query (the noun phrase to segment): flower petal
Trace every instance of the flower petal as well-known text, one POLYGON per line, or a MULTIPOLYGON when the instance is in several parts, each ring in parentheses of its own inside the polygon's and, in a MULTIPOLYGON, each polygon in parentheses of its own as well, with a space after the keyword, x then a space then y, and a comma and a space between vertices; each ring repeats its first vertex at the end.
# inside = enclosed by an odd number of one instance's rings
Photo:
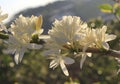
POLYGON ((69 75, 68 71, 65 65, 63 60, 60 61, 60 66, 63 72, 66 76, 70 76, 69 75))
POLYGON ((60 52, 56 49, 57 50, 53 49, 49 49, 51 50, 47 50, 42 53, 42 56, 46 56, 54 54, 58 54, 60 52))
POLYGON ((40 30, 36 30, 33 34, 33 35, 38 34, 38 36, 42 35, 40 34, 43 33, 44 29, 38 29, 40 30))
POLYGON ((39 39, 49 39, 51 37, 48 35, 41 35, 40 34, 39 39))
POLYGON ((86 54, 82 54, 82 57, 80 63, 80 67, 82 70, 83 63, 85 62, 87 55, 86 54))
POLYGON ((14 60, 17 65, 19 62, 19 58, 20 54, 18 49, 15 53, 14 60))
POLYGON ((91 57, 92 55, 92 53, 86 53, 88 57, 91 57))
POLYGON ((103 34, 107 31, 107 26, 104 25, 101 30, 103 34))
POLYGON ((109 50, 109 44, 105 42, 102 42, 102 45, 104 49, 109 50))
POLYGON ((72 58, 66 57, 62 58, 64 59, 64 63, 67 64, 73 64, 75 62, 72 58))
POLYGON ((6 19, 8 16, 8 14, 3 14, 5 15, 0 15, 0 22, 2 22, 2 20, 6 19))
POLYGON ((111 35, 113 34, 110 35, 106 34, 105 38, 105 42, 107 42, 115 39, 116 37, 116 35, 111 35))
POLYGON ((38 31, 41 27, 43 22, 42 17, 43 16, 39 16, 37 19, 36 24, 36 30, 38 31))
POLYGON ((54 60, 53 59, 50 63, 49 68, 51 68, 55 69, 58 65, 58 63, 54 60))
POLYGON ((42 45, 39 45, 34 43, 30 43, 29 45, 28 43, 28 48, 31 49, 41 49, 42 47, 42 45))
POLYGON ((17 49, 12 49, 8 48, 7 50, 3 50, 3 53, 8 54, 14 54, 16 50, 17 49))
POLYGON ((19 61, 21 62, 23 57, 26 50, 25 48, 22 48, 19 53, 19 61))
POLYGON ((16 50, 14 58, 16 64, 17 64, 22 61, 23 55, 24 57, 25 48, 21 48, 21 49, 16 50))

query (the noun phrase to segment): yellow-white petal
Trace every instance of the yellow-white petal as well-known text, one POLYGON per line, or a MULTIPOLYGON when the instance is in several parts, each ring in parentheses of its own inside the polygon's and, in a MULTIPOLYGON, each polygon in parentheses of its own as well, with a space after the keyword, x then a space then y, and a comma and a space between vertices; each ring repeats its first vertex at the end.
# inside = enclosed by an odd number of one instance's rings
POLYGON ((105 42, 106 42, 116 39, 116 35, 111 35, 113 34, 110 35, 106 34, 105 38, 105 42))
POLYGON ((36 25, 36 30, 39 31, 41 29, 43 21, 42 18, 42 16, 40 16, 37 18, 36 25))
POLYGON ((25 48, 22 48, 19 53, 19 62, 21 62, 23 57, 26 50, 25 48))
POLYGON ((31 49, 41 49, 42 47, 42 45, 39 45, 34 43, 30 43, 29 45, 28 43, 28 48, 31 49))
POLYGON ((87 56, 85 52, 83 55, 82 53, 82 57, 80 63, 80 68, 82 69, 83 64, 85 61, 87 56))
POLYGON ((50 49, 52 50, 47 50, 42 53, 42 56, 46 56, 56 54, 58 54, 58 50, 56 49, 57 50, 53 49, 50 49))
POLYGON ((61 60, 60 63, 61 68, 63 72, 66 76, 70 76, 69 75, 68 71, 65 65, 63 60, 61 60))
POLYGON ((64 63, 67 64, 73 64, 75 62, 72 58, 68 57, 64 57, 63 60, 64 58, 64 63))
POLYGON ((109 44, 105 42, 102 42, 102 45, 104 49, 109 50, 109 44))
POLYGON ((50 63, 49 68, 51 68, 55 69, 59 64, 60 63, 56 62, 56 60, 52 60, 50 63))
POLYGON ((3 14, 5 15, 1 15, 0 18, 0 22, 1 22, 8 17, 8 14, 3 14))
POLYGON ((15 54, 14 59, 15 63, 18 64, 19 62, 19 50, 17 50, 15 54))
POLYGON ((88 57, 91 57, 92 55, 92 53, 86 53, 88 57))

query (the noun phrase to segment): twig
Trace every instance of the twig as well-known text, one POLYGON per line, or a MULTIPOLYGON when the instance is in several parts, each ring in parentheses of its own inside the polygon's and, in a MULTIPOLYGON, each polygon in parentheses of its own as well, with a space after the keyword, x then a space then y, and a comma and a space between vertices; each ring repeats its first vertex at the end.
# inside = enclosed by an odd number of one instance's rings
POLYGON ((114 14, 115 17, 118 21, 120 24, 120 17, 118 15, 114 14))
MULTIPOLYGON (((104 50, 102 51, 101 49, 93 48, 89 48, 85 51, 87 52, 99 54, 102 54, 104 56, 110 56, 118 58, 120 58, 120 51, 109 49, 111 50, 104 50)), ((79 49, 79 51, 82 51, 82 49, 79 49)))

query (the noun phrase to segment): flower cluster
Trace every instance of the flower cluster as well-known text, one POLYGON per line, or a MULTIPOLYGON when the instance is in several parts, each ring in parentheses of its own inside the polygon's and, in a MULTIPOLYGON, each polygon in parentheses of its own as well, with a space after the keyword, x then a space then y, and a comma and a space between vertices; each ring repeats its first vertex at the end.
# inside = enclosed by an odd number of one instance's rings
POLYGON ((107 42, 115 39, 116 37, 117 36, 112 34, 110 35, 106 33, 107 28, 108 27, 104 26, 101 28, 93 29, 88 27, 86 22, 81 21, 80 17, 74 16, 64 16, 63 15, 62 20, 55 20, 55 21, 51 30, 49 30, 48 34, 50 35, 50 39, 46 42, 51 43, 53 43, 53 48, 52 46, 48 47, 47 46, 48 50, 44 52, 44 55, 46 55, 50 56, 50 59, 52 56, 52 61, 50 63, 50 68, 56 68, 59 64, 62 69, 65 75, 67 76, 69 75, 66 66, 65 68, 65 64, 70 64, 74 63, 74 60, 72 58, 76 56, 80 56, 82 57, 81 59, 80 66, 82 69, 82 66, 86 58, 86 56, 90 56, 93 54, 86 52, 86 51, 88 47, 97 48, 107 50, 109 50, 109 44, 107 42), (83 51, 78 51, 79 49, 80 47, 82 50, 83 51), (69 62, 69 63, 66 62, 70 61, 69 62))
POLYGON ((66 65, 71 64, 72 64, 75 62, 74 58, 77 57, 81 57, 80 64, 80 68, 82 68, 84 62, 87 56, 92 56, 92 52, 88 51, 90 52, 86 51, 90 48, 101 49, 99 50, 109 51, 110 49, 108 42, 109 41, 114 40, 116 37, 116 35, 106 33, 107 31, 107 26, 103 26, 100 28, 95 28, 95 29, 88 27, 87 23, 82 21, 80 18, 81 17, 73 16, 63 16, 61 20, 57 20, 57 18, 53 24, 52 28, 48 31, 48 35, 47 40, 45 36, 42 37, 41 35, 43 31, 42 26, 42 16, 38 16, 25 17, 22 15, 19 16, 11 25, 9 29, 5 29, 7 28, 2 24, 2 20, 4 20, 7 16, 7 14, 1 15, 1 9, 0 11, 0 23, 1 31, 9 31, 5 33, 9 34, 8 35, 8 39, 4 41, 8 45, 6 50, 3 52, 14 54, 14 59, 17 65, 21 61, 27 49, 39 49, 43 47, 42 45, 33 43, 31 41, 33 36, 36 35, 40 38, 37 39, 45 39, 46 45, 45 43, 45 48, 48 49, 44 51, 42 55, 46 56, 53 61, 50 62, 50 63, 49 67, 54 69, 60 65, 61 68, 63 72, 66 76, 69 76, 69 73, 67 69, 66 65))
POLYGON ((9 31, 12 33, 9 35, 9 39, 5 42, 9 45, 8 46, 7 52, 10 53, 15 54, 14 59, 17 65, 20 61, 21 62, 22 59, 26 50, 29 49, 38 49, 42 48, 42 45, 34 44, 36 43, 31 43, 32 37, 35 33, 36 34, 40 35, 43 31, 42 27, 41 29, 42 23, 42 16, 36 17, 38 16, 25 17, 21 15, 20 14, 19 18, 16 19, 15 22, 12 23, 10 29, 9 27, 9 31))

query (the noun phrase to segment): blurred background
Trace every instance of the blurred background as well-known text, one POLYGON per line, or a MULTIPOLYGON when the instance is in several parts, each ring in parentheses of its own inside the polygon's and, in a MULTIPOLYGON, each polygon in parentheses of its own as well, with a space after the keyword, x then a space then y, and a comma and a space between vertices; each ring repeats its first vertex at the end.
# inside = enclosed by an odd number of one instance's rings
MULTIPOLYGON (((2 50, 5 49, 6 45, 5 44, 4 46, 2 41, 0 41, 0 84, 120 84, 120 74, 117 74, 118 66, 117 62, 113 57, 109 57, 103 56, 102 57, 95 55, 91 58, 87 58, 84 65, 82 71, 79 67, 79 60, 75 60, 77 62, 69 66, 67 66, 71 77, 67 77, 64 75, 59 67, 57 69, 53 70, 54 69, 49 69, 49 60, 48 60, 44 57, 40 55, 43 50, 33 50, 29 50, 26 52, 24 57, 22 61, 23 62, 18 65, 16 65, 13 60, 13 56, 11 55, 7 55, 2 53, 2 50), (75 83, 72 82, 77 82, 75 83)), ((8 13, 9 15, 8 19, 6 20, 5 21, 7 27, 10 27, 10 24, 21 14, 25 16, 29 16, 34 15, 38 16, 41 15, 43 16, 43 26, 44 30, 45 30, 43 34, 47 34, 48 31, 51 27, 55 19, 59 19, 63 16, 65 15, 80 16, 83 21, 87 21, 89 24, 89 26, 94 28, 104 26, 102 25, 107 25, 108 27, 108 31, 106 32, 112 33, 118 35, 118 38, 110 43, 111 48, 114 49, 120 50, 119 42, 120 36, 120 24, 115 18, 112 14, 106 13, 102 13, 99 8, 99 5, 106 3, 112 4, 116 3, 112 0, 28 0, 0 0, 0 4, 1 8, 3 11, 3 13, 8 13)))

